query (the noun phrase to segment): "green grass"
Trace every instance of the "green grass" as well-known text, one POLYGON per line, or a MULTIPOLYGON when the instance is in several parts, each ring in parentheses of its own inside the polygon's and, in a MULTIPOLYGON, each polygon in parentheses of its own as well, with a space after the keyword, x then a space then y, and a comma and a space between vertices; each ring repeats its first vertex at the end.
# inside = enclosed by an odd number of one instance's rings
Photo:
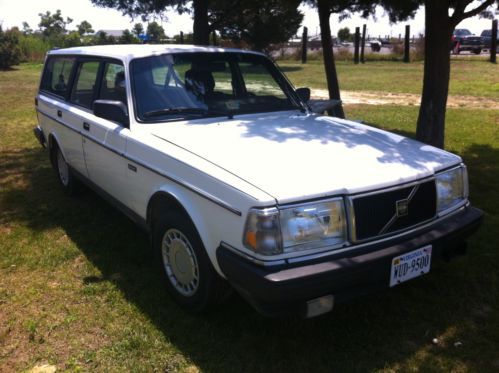
MULTIPOLYGON (((270 320, 261 317, 236 295, 230 298, 227 304, 209 315, 193 316, 184 313, 162 292, 159 278, 155 273, 146 238, 133 224, 89 190, 74 198, 66 197, 59 188, 45 152, 36 142, 31 132, 36 119, 33 102, 40 71, 40 65, 22 65, 19 69, 0 73, 0 237, 0 370, 11 371, 25 370, 44 363, 56 365, 60 370, 79 371, 293 371, 481 371, 499 371, 499 254, 496 235, 499 230, 499 200, 496 195, 499 176, 499 120, 497 110, 451 109, 447 116, 447 148, 462 155, 469 167, 472 202, 486 212, 485 224, 470 241, 468 255, 448 263, 434 263, 430 275, 383 293, 337 307, 334 312, 315 319, 270 320), (432 338, 439 338, 440 344, 432 345, 432 338)), ((382 123, 382 127, 409 135, 414 133, 417 107, 359 105, 346 107, 347 116, 375 123, 382 123)))
MULTIPOLYGON (((356 91, 384 91, 392 93, 411 93, 420 94, 422 89, 423 63, 417 62, 406 64, 398 62, 370 62, 363 64, 355 65, 351 62, 343 61, 336 62, 340 89, 356 91)), ((482 60, 453 59, 451 65, 451 77, 449 95, 466 95, 495 98, 499 97, 499 65, 492 64, 482 60)), ((322 60, 310 61, 305 65, 295 61, 278 61, 279 65, 296 87, 327 88, 322 60)))

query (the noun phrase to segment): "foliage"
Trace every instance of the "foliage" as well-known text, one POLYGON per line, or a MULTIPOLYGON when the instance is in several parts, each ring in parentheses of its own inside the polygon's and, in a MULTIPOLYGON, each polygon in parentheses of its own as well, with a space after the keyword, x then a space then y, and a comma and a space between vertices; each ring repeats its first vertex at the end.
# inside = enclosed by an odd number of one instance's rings
POLYGON ((133 34, 127 29, 126 28, 123 32, 123 33, 119 38, 118 42, 121 44, 135 44, 140 43, 140 40, 133 34))
POLYGON ((63 17, 60 10, 56 10, 56 11, 53 15, 49 10, 44 13, 39 13, 40 19, 39 27, 43 35, 49 38, 53 37, 57 37, 67 32, 67 26, 73 21, 71 18, 67 17, 65 21, 63 17))
POLYGON ((163 14, 167 8, 174 8, 180 13, 194 11, 193 36, 193 43, 204 45, 209 44, 209 35, 214 31, 218 31, 232 39, 249 44, 256 49, 265 49, 268 45, 288 40, 297 30, 303 17, 297 8, 301 1, 297 0, 275 0, 265 1, 235 0, 230 2, 222 0, 195 0, 191 2, 186 0, 131 0, 127 1, 117 0, 91 0, 95 5, 103 7, 114 8, 132 17, 138 16, 145 20, 163 14), (191 4, 191 8, 186 6, 191 4))
POLYGON ((23 61, 30 62, 43 62, 46 52, 51 49, 51 45, 48 41, 36 34, 26 35, 20 38, 20 46, 22 51, 23 61))
POLYGON ((74 47, 82 45, 82 36, 79 32, 75 31, 73 31, 63 37, 62 42, 63 40, 62 45, 64 48, 74 47))
POLYGON ((350 30, 348 27, 344 27, 339 29, 337 35, 339 40, 344 41, 351 41, 352 39, 352 33, 351 35, 350 30))
POLYGON ((88 21, 84 20, 78 25, 77 26, 78 33, 82 36, 86 34, 94 33, 94 31, 92 28, 92 26, 88 21))
POLYGON ((21 61, 22 57, 22 50, 19 43, 20 38, 23 34, 16 28, 12 28, 5 31, 4 32, 0 24, 0 69, 5 69, 17 64, 21 61))
POLYGON ((22 22, 23 32, 24 35, 29 35, 33 33, 33 31, 27 22, 22 22))
POLYGON ((154 21, 148 24, 146 34, 148 37, 150 42, 154 43, 158 43, 163 39, 166 37, 164 31, 163 27, 156 22, 154 21))
POLYGON ((288 41, 296 33, 303 19, 303 14, 297 9, 301 1, 299 0, 269 0, 264 2, 260 2, 252 0, 239 0, 229 3, 223 0, 212 0, 209 5, 210 7, 210 13, 209 17, 210 23, 214 29, 220 30, 222 36, 230 39, 236 42, 245 42, 252 48, 258 50, 265 50, 272 44, 288 41))
POLYGON ((144 29, 142 24, 140 23, 136 23, 132 29, 132 33, 137 37, 138 37, 143 34, 144 34, 144 29))

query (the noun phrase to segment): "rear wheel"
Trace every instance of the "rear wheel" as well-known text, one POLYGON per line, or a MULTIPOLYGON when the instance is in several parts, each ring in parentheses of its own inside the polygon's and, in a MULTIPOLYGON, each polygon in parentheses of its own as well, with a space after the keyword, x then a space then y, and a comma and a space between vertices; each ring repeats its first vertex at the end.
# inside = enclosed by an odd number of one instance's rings
POLYGON ((74 176, 60 149, 57 143, 52 151, 52 163, 56 171, 59 183, 65 192, 70 195, 74 194, 76 190, 78 182, 74 176))
POLYGON ((473 52, 478 55, 479 54, 481 53, 481 49, 475 49, 473 52))
POLYGON ((221 302, 226 296, 230 288, 226 282, 218 275, 213 267, 202 242, 195 228, 189 218, 184 214, 178 211, 169 211, 158 217, 155 222, 153 230, 153 244, 156 258, 165 288, 179 305, 191 312, 201 312, 207 310, 214 305, 221 302))

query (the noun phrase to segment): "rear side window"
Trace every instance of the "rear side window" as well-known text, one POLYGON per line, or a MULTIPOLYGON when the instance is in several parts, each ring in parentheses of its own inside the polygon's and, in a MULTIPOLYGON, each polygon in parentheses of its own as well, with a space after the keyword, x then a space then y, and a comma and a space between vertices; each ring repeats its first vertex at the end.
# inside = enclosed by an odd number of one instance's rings
POLYGON ((76 76, 71 95, 70 101, 76 104, 90 109, 96 95, 97 83, 97 78, 100 63, 98 61, 80 62, 76 74, 76 76))
POLYGON ((123 65, 119 63, 111 62, 106 62, 104 67, 104 71, 101 84, 101 88, 99 96, 99 99, 112 100, 120 101, 127 106, 126 93, 126 89, 125 74, 123 65))
POLYGON ((75 62, 75 59, 70 57, 53 57, 48 59, 44 73, 40 89, 47 92, 54 94, 61 97, 65 97, 67 93, 68 89, 71 72, 75 62))

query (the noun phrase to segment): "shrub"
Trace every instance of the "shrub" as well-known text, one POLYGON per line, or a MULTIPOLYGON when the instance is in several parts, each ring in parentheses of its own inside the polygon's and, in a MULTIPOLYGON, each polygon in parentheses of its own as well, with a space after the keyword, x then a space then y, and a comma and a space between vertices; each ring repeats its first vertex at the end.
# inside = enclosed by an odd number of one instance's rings
POLYGON ((41 37, 34 35, 30 35, 28 36, 24 36, 20 38, 20 45, 22 52, 24 62, 43 62, 45 55, 51 48, 50 42, 44 41, 41 37))
POLYGON ((22 35, 17 28, 13 28, 4 32, 0 25, 0 68, 5 69, 11 66, 16 65, 20 63, 22 58, 22 51, 19 42, 20 36, 22 35))

